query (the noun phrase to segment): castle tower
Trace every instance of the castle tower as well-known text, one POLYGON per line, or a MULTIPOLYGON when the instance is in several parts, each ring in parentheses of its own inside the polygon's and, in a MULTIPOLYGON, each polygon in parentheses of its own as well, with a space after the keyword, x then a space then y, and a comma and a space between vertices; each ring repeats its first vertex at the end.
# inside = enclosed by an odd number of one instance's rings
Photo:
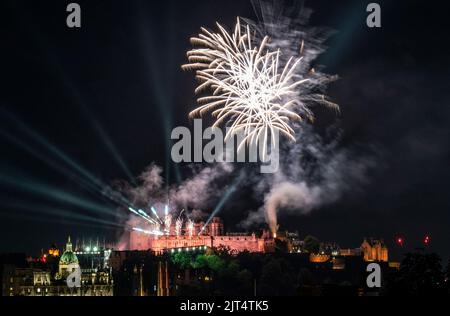
POLYGON ((368 261, 369 262, 374 261, 378 261, 387 262, 388 260, 388 250, 383 240, 379 240, 371 238, 367 239, 368 238, 364 238, 361 248, 362 251, 364 256, 364 261, 368 261))
POLYGON ((211 236, 222 236, 223 234, 223 224, 222 220, 218 217, 214 217, 209 225, 210 226, 209 231, 211 236))

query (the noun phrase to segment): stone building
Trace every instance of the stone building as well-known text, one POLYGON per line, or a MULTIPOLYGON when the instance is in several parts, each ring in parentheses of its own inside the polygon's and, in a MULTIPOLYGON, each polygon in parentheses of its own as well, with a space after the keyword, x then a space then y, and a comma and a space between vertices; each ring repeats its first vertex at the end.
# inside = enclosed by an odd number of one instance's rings
POLYGON ((65 250, 59 259, 57 270, 54 272, 52 267, 41 261, 39 263, 40 267, 34 266, 32 262, 28 267, 22 267, 20 268, 11 266, 8 271, 8 275, 3 277, 4 287, 3 295, 12 296, 113 296, 113 283, 110 271, 101 267, 89 268, 80 267, 78 259, 72 248, 72 244, 69 236, 65 250), (80 287, 69 287, 66 282, 67 277, 78 269, 81 271, 80 287))
POLYGON ((224 227, 220 218, 214 217, 211 222, 200 229, 195 229, 195 234, 175 235, 166 235, 160 236, 143 234, 137 231, 130 231, 129 250, 151 250, 157 253, 177 248, 220 247, 226 247, 230 248, 231 252, 240 252, 244 251, 265 253, 270 252, 274 252, 275 248, 275 242, 268 232, 264 232, 260 238, 253 234, 224 234, 224 227))
POLYGON ((385 244, 383 240, 384 239, 364 238, 364 240, 361 246, 361 249, 363 253, 365 261, 369 262, 373 261, 388 262, 388 249, 385 244))

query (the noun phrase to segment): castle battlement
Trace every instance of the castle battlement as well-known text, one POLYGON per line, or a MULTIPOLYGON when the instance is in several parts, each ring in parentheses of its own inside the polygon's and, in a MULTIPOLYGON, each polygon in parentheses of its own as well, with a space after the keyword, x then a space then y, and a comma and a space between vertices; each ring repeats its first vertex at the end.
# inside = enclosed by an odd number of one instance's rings
POLYGON ((260 238, 253 234, 243 234, 239 235, 235 233, 231 235, 225 235, 221 219, 216 217, 210 223, 205 226, 203 230, 196 229, 196 234, 172 235, 164 235, 160 236, 154 235, 148 235, 135 231, 130 231, 130 250, 150 250, 156 252, 161 252, 177 248, 206 247, 210 248, 219 247, 228 247, 233 252, 240 252, 244 251, 255 252, 274 252, 275 248, 275 244, 274 239, 270 237, 270 234, 266 232, 260 238))

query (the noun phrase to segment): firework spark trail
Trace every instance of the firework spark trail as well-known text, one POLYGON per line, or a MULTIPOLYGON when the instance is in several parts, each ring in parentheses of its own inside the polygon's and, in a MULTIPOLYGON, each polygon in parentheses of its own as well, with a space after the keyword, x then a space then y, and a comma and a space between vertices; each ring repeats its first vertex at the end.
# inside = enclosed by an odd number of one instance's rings
POLYGON ((159 216, 158 215, 158 214, 155 207, 151 206, 151 210, 152 212, 156 217, 161 224, 162 222, 159 216))
POLYGON ((155 224, 159 224, 158 223, 155 219, 150 217, 150 215, 141 209, 140 208, 137 212, 141 215, 148 221, 155 224))
POLYGON ((189 236, 192 237, 194 232, 194 222, 190 219, 189 218, 187 225, 187 231, 189 236))
POLYGON ((134 214, 140 217, 153 224, 154 224, 158 223, 150 217, 149 217, 147 213, 146 213, 140 209, 138 210, 133 209, 135 208, 129 207, 128 206, 128 210, 134 214))
POLYGON ((183 221, 183 219, 182 218, 178 218, 176 221, 175 226, 175 232, 176 236, 180 236, 182 231, 183 221))
MULTIPOLYGON (((151 206, 150 209, 152 213, 157 219, 151 217, 146 212, 141 209, 134 209, 132 206, 127 209, 134 214, 145 220, 150 224, 146 224, 152 228, 149 232, 159 232, 165 235, 170 235, 171 231, 172 223, 174 219, 169 209, 169 205, 166 204, 164 207, 164 216, 160 217, 157 210, 155 206, 151 206)), ((176 220, 175 225, 175 231, 176 235, 181 235, 183 221, 180 216, 184 213, 184 208, 179 214, 176 220)), ((143 232, 142 229, 136 231, 143 232)))
MULTIPOLYGON (((269 49, 270 38, 266 35, 259 41, 253 34, 255 30, 248 24, 242 25, 238 17, 233 34, 228 32, 217 22, 218 33, 211 32, 203 27, 198 37, 191 38, 191 45, 200 47, 187 51, 188 63, 181 67, 185 70, 194 70, 200 83, 195 92, 199 94, 208 89, 212 94, 197 98, 199 107, 190 113, 190 117, 201 116, 209 111, 216 119, 213 126, 231 122, 231 125, 226 134, 226 139, 240 132, 244 132, 245 137, 239 145, 239 150, 244 144, 253 142, 263 136, 263 147, 266 143, 270 134, 273 138, 275 129, 295 142, 295 132, 291 125, 291 121, 300 121, 305 118, 312 120, 313 114, 304 102, 298 97, 299 93, 309 91, 309 88, 302 89, 309 81, 301 72, 300 64, 303 57, 290 56, 286 62, 282 62, 280 49, 269 49)), ((336 106, 331 103, 324 103, 330 106, 336 106)), ((304 51, 303 42, 300 51, 304 51)))
POLYGON ((167 204, 166 204, 164 208, 164 212, 165 216, 167 216, 169 212, 169 208, 167 204))
POLYGON ((172 218, 170 214, 168 214, 164 216, 164 221, 163 219, 164 225, 164 233, 165 231, 166 235, 169 235, 170 233, 170 229, 172 222, 172 218))

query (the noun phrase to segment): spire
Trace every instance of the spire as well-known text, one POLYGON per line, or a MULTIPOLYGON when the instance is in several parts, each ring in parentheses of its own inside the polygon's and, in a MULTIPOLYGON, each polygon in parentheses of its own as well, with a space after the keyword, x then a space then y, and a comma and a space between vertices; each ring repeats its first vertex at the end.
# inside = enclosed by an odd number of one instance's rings
POLYGON ((72 252, 72 245, 70 235, 68 238, 68 241, 66 245, 66 251, 68 252, 72 252))

